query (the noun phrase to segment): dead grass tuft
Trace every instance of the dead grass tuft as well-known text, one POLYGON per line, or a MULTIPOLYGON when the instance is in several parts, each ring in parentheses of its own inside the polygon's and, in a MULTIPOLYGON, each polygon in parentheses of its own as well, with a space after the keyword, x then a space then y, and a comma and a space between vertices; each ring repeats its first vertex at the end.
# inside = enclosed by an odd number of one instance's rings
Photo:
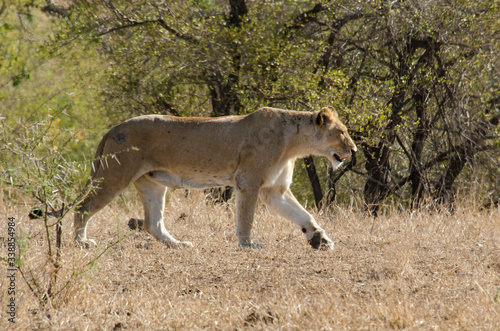
MULTIPOLYGON (((0 311, 0 329, 104 329, 108 330, 141 329, 374 329, 446 329, 489 330, 500 329, 500 211, 480 211, 467 207, 459 207, 452 213, 424 212, 420 213, 392 212, 375 219, 351 210, 337 209, 329 215, 318 216, 318 221, 337 244, 333 252, 314 251, 308 246, 300 230, 290 223, 271 214, 262 205, 257 212, 254 230, 254 239, 264 244, 264 250, 242 250, 237 248, 234 206, 207 206, 200 193, 192 193, 186 197, 182 190, 170 194, 166 215, 166 226, 177 239, 194 242, 193 249, 168 249, 141 231, 129 231, 128 219, 142 217, 141 206, 134 200, 119 200, 98 214, 91 222, 88 235, 99 243, 99 248, 81 249, 73 245, 70 217, 64 220, 62 267, 59 274, 59 287, 109 245, 124 237, 70 284, 59 292, 49 304, 43 307, 18 274, 16 295, 17 323, 9 325, 4 307, 0 311)), ((41 283, 48 281, 46 245, 42 223, 26 218, 31 206, 4 201, 0 210, 3 225, 0 229, 1 257, 7 255, 5 217, 15 216, 17 224, 17 233, 27 245, 23 263, 41 283)), ((3 306, 9 298, 6 289, 6 264, 0 270, 0 298, 3 306)))

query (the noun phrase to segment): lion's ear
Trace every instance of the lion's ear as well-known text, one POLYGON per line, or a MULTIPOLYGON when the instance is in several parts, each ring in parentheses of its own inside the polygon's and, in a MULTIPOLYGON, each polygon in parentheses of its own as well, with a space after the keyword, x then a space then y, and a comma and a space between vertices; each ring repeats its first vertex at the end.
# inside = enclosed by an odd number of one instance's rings
POLYGON ((316 118, 316 123, 318 126, 322 126, 326 124, 332 123, 334 120, 334 116, 337 116, 336 110, 332 108, 328 108, 324 107, 326 108, 321 109, 316 118))

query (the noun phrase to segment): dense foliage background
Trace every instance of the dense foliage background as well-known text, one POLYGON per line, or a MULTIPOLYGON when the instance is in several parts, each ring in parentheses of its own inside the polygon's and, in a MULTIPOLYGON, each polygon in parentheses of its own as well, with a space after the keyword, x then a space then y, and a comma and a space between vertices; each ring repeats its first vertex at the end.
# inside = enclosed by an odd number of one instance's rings
POLYGON ((356 158, 334 173, 324 159, 309 158, 297 163, 294 191, 304 203, 327 207, 334 200, 340 204, 352 204, 376 214, 381 206, 395 204, 404 208, 417 208, 425 204, 451 206, 458 191, 469 195, 482 204, 498 203, 500 198, 499 83, 499 10, 497 2, 460 0, 354 1, 175 0, 164 1, 116 0, 0 1, 0 54, 1 174, 5 190, 18 186, 42 199, 63 201, 78 194, 99 139, 112 124, 134 115, 156 113, 180 116, 216 116, 248 113, 265 106, 311 111, 332 105, 337 109, 359 147, 356 158))

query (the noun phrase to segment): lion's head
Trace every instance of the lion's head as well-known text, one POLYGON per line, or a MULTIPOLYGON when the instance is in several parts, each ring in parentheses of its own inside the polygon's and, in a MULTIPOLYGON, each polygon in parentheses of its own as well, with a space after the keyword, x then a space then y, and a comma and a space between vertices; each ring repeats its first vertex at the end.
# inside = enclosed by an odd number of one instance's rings
POLYGON ((317 147, 319 149, 318 153, 326 157, 331 161, 334 168, 337 168, 344 160, 349 158, 353 153, 357 151, 357 147, 349 135, 346 127, 340 120, 337 113, 333 107, 328 108, 323 108, 318 114, 315 120, 315 124, 317 127, 317 137, 320 142, 317 147))

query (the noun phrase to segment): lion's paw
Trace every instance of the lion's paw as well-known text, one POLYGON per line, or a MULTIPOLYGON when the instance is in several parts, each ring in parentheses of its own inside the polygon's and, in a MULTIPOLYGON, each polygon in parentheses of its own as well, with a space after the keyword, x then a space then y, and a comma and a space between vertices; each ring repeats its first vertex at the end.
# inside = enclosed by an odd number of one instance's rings
POLYGON ((186 247, 191 248, 189 247, 194 247, 194 246, 191 242, 185 241, 183 241, 179 243, 178 247, 186 247))
POLYGON ((79 245, 83 248, 87 249, 95 247, 97 247, 97 243, 94 240, 90 239, 85 239, 83 240, 77 240, 78 245, 79 245))
POLYGON ((264 249, 264 246, 258 242, 249 242, 251 243, 239 244, 238 245, 239 248, 258 249, 264 249))
POLYGON ((322 250, 332 250, 334 249, 334 245, 333 241, 328 238, 324 233, 317 231, 313 234, 313 237, 309 240, 308 241, 312 248, 322 250))
POLYGON ((173 242, 163 241, 163 242, 167 247, 172 248, 187 248, 195 246, 190 242, 186 241, 177 242, 173 242))

